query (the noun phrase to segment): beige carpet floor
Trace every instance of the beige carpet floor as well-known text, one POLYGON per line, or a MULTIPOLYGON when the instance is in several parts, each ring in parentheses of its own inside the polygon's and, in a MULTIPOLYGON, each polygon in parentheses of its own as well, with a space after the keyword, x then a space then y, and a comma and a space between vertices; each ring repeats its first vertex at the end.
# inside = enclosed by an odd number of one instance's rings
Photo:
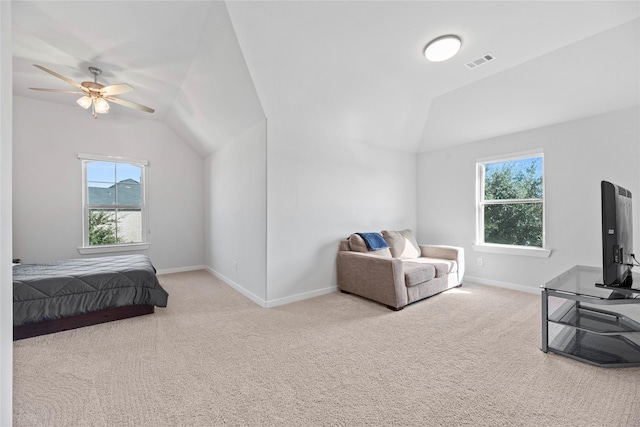
POLYGON ((504 426, 640 426, 640 368, 612 369, 598 368, 540 350, 540 297, 498 288, 468 284, 396 312, 355 296, 335 293, 271 309, 260 308, 205 271, 160 276, 161 282, 170 294, 168 307, 151 315, 15 342, 14 347, 14 426, 504 426))

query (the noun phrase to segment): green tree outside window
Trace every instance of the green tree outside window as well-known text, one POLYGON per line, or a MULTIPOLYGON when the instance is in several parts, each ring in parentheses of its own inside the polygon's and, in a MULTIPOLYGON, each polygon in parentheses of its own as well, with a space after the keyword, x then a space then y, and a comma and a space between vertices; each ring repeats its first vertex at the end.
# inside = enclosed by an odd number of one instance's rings
POLYGON ((116 228, 117 220, 116 220, 114 211, 100 210, 90 210, 89 215, 89 245, 102 245, 122 243, 122 239, 116 236, 116 228))
POLYGON ((484 223, 483 234, 485 243, 539 247, 543 247, 543 190, 542 157, 532 157, 530 158, 484 164, 484 188, 482 204, 484 223))

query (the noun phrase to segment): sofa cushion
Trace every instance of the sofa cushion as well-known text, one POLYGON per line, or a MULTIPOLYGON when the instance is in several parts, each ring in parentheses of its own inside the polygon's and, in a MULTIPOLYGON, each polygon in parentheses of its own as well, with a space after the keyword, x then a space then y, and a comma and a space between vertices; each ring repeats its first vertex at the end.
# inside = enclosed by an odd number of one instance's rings
POLYGON ((348 240, 351 251, 358 252, 362 252, 381 257, 391 258, 392 256, 389 248, 384 248, 379 250, 373 251, 369 251, 363 238, 355 233, 350 235, 348 240))
POLYGON ((409 260, 413 263, 426 264, 432 265, 435 269, 435 277, 438 278, 443 277, 449 274, 457 271, 457 264, 455 260, 442 259, 436 258, 420 257, 415 259, 409 260))
POLYGON ((432 264, 417 263, 410 261, 403 261, 404 272, 405 280, 405 286, 410 287, 415 286, 428 281, 436 277, 436 269, 432 264))
POLYGON ((400 231, 391 231, 383 230, 382 235, 389 245, 391 254, 394 258, 411 259, 419 258, 421 251, 411 229, 407 229, 400 231))
POLYGON ((349 244, 348 237, 347 239, 341 240, 339 244, 339 251, 351 251, 351 249, 349 244))

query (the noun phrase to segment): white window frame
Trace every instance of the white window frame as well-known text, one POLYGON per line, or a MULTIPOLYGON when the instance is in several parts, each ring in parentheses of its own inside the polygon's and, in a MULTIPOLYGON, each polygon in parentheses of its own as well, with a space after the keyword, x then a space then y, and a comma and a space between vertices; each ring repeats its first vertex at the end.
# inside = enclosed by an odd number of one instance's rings
POLYGON ((472 246, 475 251, 480 252, 541 257, 550 257, 551 251, 546 246, 546 237, 545 228, 546 216, 545 187, 546 183, 544 165, 544 154, 542 149, 534 150, 506 155, 483 158, 476 160, 476 241, 472 246), (488 204, 502 204, 529 203, 532 202, 538 202, 542 203, 543 218, 542 221, 542 248, 528 246, 487 243, 484 240, 484 206, 488 204), (484 186, 485 178, 484 173, 486 164, 526 159, 526 158, 540 157, 542 160, 542 175, 543 179, 542 197, 535 199, 517 199, 484 201, 484 186))
POLYGON ((83 241, 82 246, 78 247, 78 251, 82 254, 107 253, 132 251, 148 249, 149 245, 147 238, 149 231, 147 226, 148 222, 148 206, 147 199, 148 189, 147 170, 149 162, 145 160, 122 157, 98 155, 79 153, 78 158, 82 163, 82 213, 83 241), (93 161, 97 161, 132 164, 141 167, 142 171, 142 201, 141 214, 142 242, 132 243, 124 243, 109 245, 89 246, 89 224, 88 217, 89 213, 88 198, 87 171, 87 164, 93 161))

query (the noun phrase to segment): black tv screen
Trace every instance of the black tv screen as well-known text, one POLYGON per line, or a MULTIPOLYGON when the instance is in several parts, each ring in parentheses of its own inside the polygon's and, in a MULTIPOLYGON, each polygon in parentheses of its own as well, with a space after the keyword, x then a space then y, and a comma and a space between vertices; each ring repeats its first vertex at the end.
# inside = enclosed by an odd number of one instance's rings
POLYGON ((633 257, 632 204, 632 193, 621 186, 602 180, 601 185, 602 217, 602 244, 603 266, 603 285, 608 286, 630 287, 632 283, 632 275, 631 271, 634 261, 633 257))

